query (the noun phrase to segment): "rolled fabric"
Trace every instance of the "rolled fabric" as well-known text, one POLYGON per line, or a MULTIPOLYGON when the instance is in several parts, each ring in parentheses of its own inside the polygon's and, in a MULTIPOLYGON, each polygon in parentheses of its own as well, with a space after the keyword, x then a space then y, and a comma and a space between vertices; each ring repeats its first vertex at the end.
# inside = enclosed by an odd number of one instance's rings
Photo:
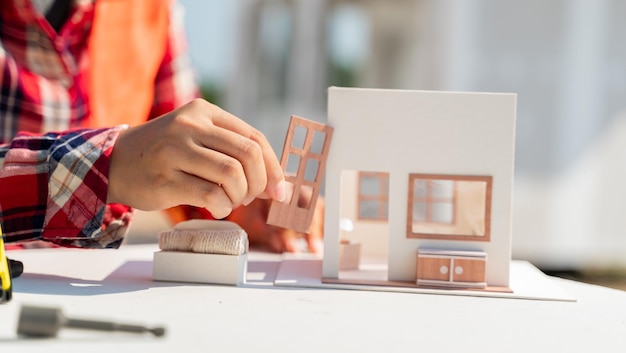
POLYGON ((247 233, 239 226, 235 223, 229 221, 207 220, 191 220, 179 223, 171 229, 160 232, 158 238, 160 249, 166 251, 182 251, 211 254, 238 255, 244 254, 248 252, 248 240, 247 233))

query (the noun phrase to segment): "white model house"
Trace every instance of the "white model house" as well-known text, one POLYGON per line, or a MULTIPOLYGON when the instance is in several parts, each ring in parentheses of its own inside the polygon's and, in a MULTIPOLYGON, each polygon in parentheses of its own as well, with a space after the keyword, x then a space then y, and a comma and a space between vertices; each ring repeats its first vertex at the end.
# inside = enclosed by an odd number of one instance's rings
POLYGON ((329 281, 375 280, 381 283, 403 282, 423 285, 501 288, 509 287, 509 267, 511 259, 512 197, 515 133, 516 94, 505 94, 332 88, 328 92, 328 125, 334 128, 333 139, 326 163, 325 184, 326 205, 325 214, 323 278, 329 281), (340 244, 344 240, 358 244, 361 250, 360 265, 350 271, 340 271, 340 244), (384 270, 384 277, 377 275, 368 269, 384 270))

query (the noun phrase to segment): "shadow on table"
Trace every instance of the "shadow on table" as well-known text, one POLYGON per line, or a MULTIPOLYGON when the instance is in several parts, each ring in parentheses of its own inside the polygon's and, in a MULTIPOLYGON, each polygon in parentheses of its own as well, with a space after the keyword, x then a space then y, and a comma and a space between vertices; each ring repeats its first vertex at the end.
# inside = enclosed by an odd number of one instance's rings
MULTIPOLYGON (((199 284, 183 282, 162 282, 152 280, 152 261, 127 261, 102 280, 90 280, 54 275, 30 273, 25 273, 21 276, 13 280, 13 292, 18 293, 23 293, 57 295, 85 296, 131 292, 146 290, 151 288, 185 286, 207 286, 212 284, 199 284)), ((278 263, 270 261, 249 261, 248 266, 248 277, 244 288, 272 288, 276 272, 278 268, 278 263)))
POLYGON ((86 296, 139 291, 157 287, 162 287, 181 286, 181 283, 158 282, 151 280, 152 261, 127 261, 101 281, 95 280, 87 280, 62 276, 44 274, 26 273, 13 281, 13 291, 19 293, 86 296))

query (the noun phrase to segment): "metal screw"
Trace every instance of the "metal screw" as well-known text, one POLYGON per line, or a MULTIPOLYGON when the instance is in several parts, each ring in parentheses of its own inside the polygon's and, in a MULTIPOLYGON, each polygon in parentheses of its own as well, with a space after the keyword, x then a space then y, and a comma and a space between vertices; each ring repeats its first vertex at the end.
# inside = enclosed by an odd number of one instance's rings
POLYGON ((151 333, 155 336, 159 337, 165 335, 165 328, 161 327, 150 328, 139 325, 120 324, 112 322, 68 318, 63 315, 61 309, 56 308, 29 306, 22 306, 20 312, 17 331, 18 335, 34 337, 54 337, 62 327, 79 329, 83 329, 105 331, 118 331, 136 333, 143 333, 147 332, 151 333))

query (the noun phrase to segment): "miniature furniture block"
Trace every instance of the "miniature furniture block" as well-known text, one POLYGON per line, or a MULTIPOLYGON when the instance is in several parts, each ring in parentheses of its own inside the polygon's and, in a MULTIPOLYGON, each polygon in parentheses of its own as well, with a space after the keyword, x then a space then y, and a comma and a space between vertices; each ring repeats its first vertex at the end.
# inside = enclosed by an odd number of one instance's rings
POLYGON ((427 286, 463 288, 486 288, 485 275, 485 270, 487 258, 486 253, 478 251, 461 251, 421 249, 417 251, 417 279, 416 283, 421 286, 427 286))
POLYGON ((359 243, 346 242, 341 242, 339 252, 340 250, 339 269, 342 270, 358 270, 359 268, 360 260, 361 244, 359 243))
POLYGON ((185 282, 215 284, 232 285, 241 285, 245 283, 245 275, 247 271, 247 254, 243 254, 238 256, 228 255, 170 251, 161 251, 154 254, 153 271, 153 279, 157 281, 162 281, 185 282))
POLYGON ((159 234, 159 246, 161 250, 154 254, 153 267, 153 279, 159 281, 189 282, 234 285, 240 285, 245 283, 245 276, 247 269, 248 238, 246 232, 235 223, 227 221, 203 220, 193 220, 177 224, 173 229, 164 231, 159 234))
POLYGON ((329 151, 333 128, 325 125, 296 116, 292 116, 286 137, 281 160, 281 166, 285 174, 285 179, 288 184, 288 193, 284 202, 272 201, 268 215, 267 224, 295 230, 299 232, 308 233, 310 228, 323 176, 325 171, 326 159, 329 151), (302 141, 295 140, 296 130, 303 131, 302 141), (294 171, 289 170, 288 166, 294 166, 294 171), (321 142, 321 146, 316 146, 314 142, 321 142))

